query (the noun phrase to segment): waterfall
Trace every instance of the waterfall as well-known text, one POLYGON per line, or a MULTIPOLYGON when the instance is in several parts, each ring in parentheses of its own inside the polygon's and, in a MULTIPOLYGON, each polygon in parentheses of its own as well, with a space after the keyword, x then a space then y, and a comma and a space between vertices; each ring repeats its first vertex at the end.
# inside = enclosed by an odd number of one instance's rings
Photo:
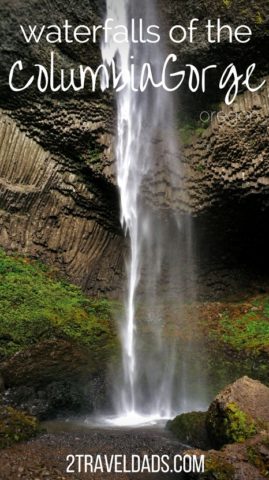
MULTIPOLYGON (((182 176, 174 109, 177 98, 161 89, 148 88, 144 93, 137 93, 131 88, 130 71, 130 61, 134 62, 138 70, 145 62, 149 62, 156 78, 160 77, 165 54, 162 44, 140 43, 113 43, 113 28, 109 38, 102 43, 103 62, 109 66, 114 58, 127 86, 116 94, 117 114, 116 157, 117 176, 121 205, 121 223, 130 245, 130 253, 127 263, 127 282, 124 307, 124 314, 119 323, 122 352, 122 365, 115 388, 115 407, 117 415, 116 424, 138 423, 142 418, 167 418, 178 412, 186 402, 187 348, 179 361, 176 351, 176 334, 170 332, 169 316, 172 308, 177 319, 177 327, 180 331, 183 322, 181 308, 183 293, 192 281, 190 257, 190 230, 188 220, 178 212, 179 200, 182 196, 182 176)), ((144 25, 158 24, 154 0, 107 0, 107 18, 113 19, 114 26, 122 25, 129 29, 132 19, 139 25, 139 19, 143 18, 144 25)))

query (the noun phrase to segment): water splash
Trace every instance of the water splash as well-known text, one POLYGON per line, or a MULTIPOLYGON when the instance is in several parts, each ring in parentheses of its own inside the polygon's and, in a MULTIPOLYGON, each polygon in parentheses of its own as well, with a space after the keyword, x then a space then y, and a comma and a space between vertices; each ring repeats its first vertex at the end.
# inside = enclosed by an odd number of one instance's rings
MULTIPOLYGON (((182 293, 187 287, 192 275, 189 261, 190 239, 187 220, 178 211, 179 198, 182 194, 182 176, 173 105, 178 100, 164 90, 149 88, 143 93, 136 93, 131 85, 130 61, 135 62, 137 71, 146 62, 150 62, 155 79, 160 77, 165 54, 160 44, 156 46, 149 43, 113 43, 113 28, 107 42, 103 41, 102 48, 103 61, 109 66, 114 58, 126 84, 125 88, 117 93, 117 131, 116 152, 117 178, 121 202, 121 223, 130 242, 130 256, 127 263, 127 284, 124 316, 119 324, 122 348, 122 370, 115 388, 115 406, 118 416, 114 423, 125 425, 165 418, 171 417, 174 412, 178 413, 187 400, 186 385, 187 378, 186 357, 183 368, 179 369, 176 353, 176 340, 173 334, 168 335, 167 310, 173 304, 176 311, 178 328, 182 322, 181 313, 182 293)), ((143 19, 145 25, 157 24, 154 0, 141 1, 123 0, 107 0, 107 18, 113 18, 114 26, 123 24, 128 30, 132 19, 143 19)))

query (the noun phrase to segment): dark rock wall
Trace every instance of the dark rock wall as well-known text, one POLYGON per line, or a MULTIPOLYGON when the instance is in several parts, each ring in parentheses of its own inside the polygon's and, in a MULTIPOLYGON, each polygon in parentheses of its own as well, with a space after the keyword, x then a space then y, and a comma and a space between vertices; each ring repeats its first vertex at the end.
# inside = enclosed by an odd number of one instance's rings
POLYGON ((17 252, 39 258, 57 268, 73 281, 83 286, 85 290, 92 293, 117 291, 119 287, 119 279, 121 274, 123 242, 117 223, 118 213, 115 207, 115 194, 104 180, 93 181, 89 172, 80 172, 74 167, 65 164, 61 158, 53 155, 23 133, 10 118, 2 115, 0 122, 1 161, 0 168, 0 245, 10 252, 17 252))
POLYGON ((268 282, 269 262, 268 248, 269 236, 268 230, 269 212, 268 206, 269 198, 269 156, 268 133, 269 105, 269 84, 257 94, 247 92, 239 96, 231 108, 221 104, 219 118, 215 115, 211 126, 198 138, 193 137, 190 145, 185 147, 184 152, 188 172, 187 177, 188 188, 191 193, 191 207, 194 214, 194 238, 196 246, 196 264, 201 285, 209 287, 204 290, 218 296, 226 292, 233 293, 236 288, 256 287, 260 288, 268 282))

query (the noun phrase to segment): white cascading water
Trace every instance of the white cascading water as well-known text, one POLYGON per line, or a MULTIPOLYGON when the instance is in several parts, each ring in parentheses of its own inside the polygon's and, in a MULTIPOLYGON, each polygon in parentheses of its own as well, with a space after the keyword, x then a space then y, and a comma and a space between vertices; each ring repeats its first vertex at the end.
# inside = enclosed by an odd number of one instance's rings
MULTIPOLYGON (((107 42, 103 41, 102 48, 103 61, 109 66, 114 58, 128 86, 116 94, 117 110, 117 129, 116 152, 117 178, 121 202, 121 222, 130 242, 130 253, 127 265, 127 283, 124 315, 120 322, 120 332, 122 348, 122 369, 115 387, 115 402, 116 418, 110 420, 118 425, 129 425, 170 417, 184 408, 188 394, 186 387, 188 373, 187 362, 187 350, 181 356, 180 369, 175 350, 176 340, 174 333, 167 337, 167 309, 174 306, 178 325, 182 322, 180 308, 182 293, 190 278, 191 271, 188 259, 190 247, 189 223, 177 211, 176 207, 181 189, 181 168, 173 105, 175 98, 164 90, 149 88, 144 93, 137 93, 132 90, 130 80, 130 59, 138 68, 146 62, 150 62, 154 74, 159 78, 165 56, 161 44, 155 45, 148 43, 113 43, 113 29, 107 42)), ((114 19, 114 26, 123 25, 129 28, 131 19, 143 18, 144 25, 157 24, 154 0, 107 0, 107 18, 114 19)), ((188 401, 188 409, 196 407, 188 401)))

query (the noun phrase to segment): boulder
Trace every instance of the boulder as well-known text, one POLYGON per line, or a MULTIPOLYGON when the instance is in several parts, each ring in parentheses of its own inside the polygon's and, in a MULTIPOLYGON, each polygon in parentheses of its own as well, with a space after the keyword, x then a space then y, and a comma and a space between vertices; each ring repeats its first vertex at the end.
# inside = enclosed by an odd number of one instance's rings
POLYGON ((171 421, 167 422, 167 429, 171 431, 178 439, 182 443, 194 447, 199 448, 206 449, 210 448, 209 437, 206 428, 206 420, 207 412, 192 412, 182 414, 176 417, 171 421))
POLYGON ((187 476, 188 479, 211 480, 221 479, 222 480, 263 480, 268 477, 269 461, 269 437, 267 433, 262 433, 242 443, 236 443, 224 446, 220 451, 210 450, 211 451, 192 450, 184 452, 185 454, 196 455, 205 455, 205 471, 201 474, 192 474, 187 476))
POLYGON ((241 378, 221 391, 214 400, 210 406, 207 414, 206 423, 209 435, 214 447, 219 448, 228 443, 242 442, 260 432, 264 430, 268 430, 269 420, 269 388, 264 385, 260 382, 249 378, 245 376, 241 378))
MULTIPOLYGON (((210 441, 214 444, 214 448, 220 448, 220 450, 202 450, 194 449, 183 452, 189 455, 205 455, 205 471, 199 474, 193 473, 187 475, 187 479, 212 480, 262 480, 268 477, 269 461, 269 388, 257 381, 245 376, 225 388, 219 393, 210 406, 206 416, 205 422, 210 441)), ((183 422, 179 415, 177 422, 178 426, 183 422)))

